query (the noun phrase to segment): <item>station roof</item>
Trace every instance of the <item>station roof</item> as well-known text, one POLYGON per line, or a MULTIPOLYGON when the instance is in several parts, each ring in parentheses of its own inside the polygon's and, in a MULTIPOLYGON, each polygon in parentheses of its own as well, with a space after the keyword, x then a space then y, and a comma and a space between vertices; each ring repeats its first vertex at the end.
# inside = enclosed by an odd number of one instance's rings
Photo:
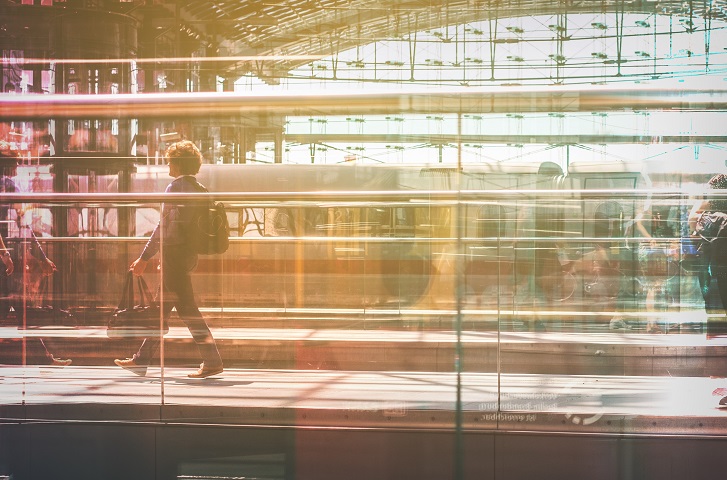
POLYGON ((245 2, 225 0, 165 0, 143 7, 147 13, 153 9, 155 22, 178 22, 176 26, 189 29, 191 36, 199 35, 217 49, 219 57, 238 57, 242 59, 223 63, 224 70, 238 74, 252 72, 262 79, 273 79, 318 57, 325 57, 361 45, 392 38, 403 37, 413 32, 470 22, 543 15, 590 13, 640 13, 694 18, 703 17, 724 21, 727 17, 727 6, 722 2, 685 2, 681 0, 610 0, 593 1, 563 0, 359 0, 267 0, 260 2, 245 2))

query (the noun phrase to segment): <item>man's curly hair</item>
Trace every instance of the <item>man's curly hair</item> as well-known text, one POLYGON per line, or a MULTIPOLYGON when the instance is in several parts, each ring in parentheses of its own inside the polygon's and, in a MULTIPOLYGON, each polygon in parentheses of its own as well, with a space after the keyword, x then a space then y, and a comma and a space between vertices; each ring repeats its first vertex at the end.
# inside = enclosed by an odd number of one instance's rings
POLYGON ((169 163, 174 163, 179 165, 181 175, 195 175, 199 172, 202 162, 202 154, 194 143, 188 140, 183 140, 170 145, 165 152, 165 157, 169 163))
MULTIPOLYGON (((708 182, 709 188, 717 190, 722 190, 727 189, 727 174, 717 174, 712 177, 708 182)), ((721 198, 717 199, 710 199, 710 208, 717 211, 727 212, 727 198, 721 198)))

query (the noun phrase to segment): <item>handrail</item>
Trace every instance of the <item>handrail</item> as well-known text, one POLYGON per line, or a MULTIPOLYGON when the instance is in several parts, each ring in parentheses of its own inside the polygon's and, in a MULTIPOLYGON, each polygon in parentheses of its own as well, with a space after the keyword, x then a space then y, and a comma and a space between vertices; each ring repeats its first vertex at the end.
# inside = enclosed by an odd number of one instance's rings
POLYGON ((727 198, 727 191, 717 192, 713 190, 696 191, 666 190, 596 190, 571 189, 565 190, 438 190, 376 191, 328 191, 306 192, 226 192, 196 193, 0 193, 0 203, 36 203, 57 205, 78 203, 87 204, 117 204, 113 206, 133 206, 140 203, 187 202, 195 202, 202 198, 211 198, 224 202, 255 203, 268 208, 276 206, 288 207, 300 202, 300 206, 305 206, 306 202, 325 202, 325 206, 343 206, 347 202, 354 202, 357 206, 364 200, 373 205, 384 203, 391 206, 391 200, 401 200, 403 206, 415 206, 417 200, 432 202, 474 202, 499 198, 514 199, 531 199, 558 198, 583 200, 608 198, 637 199, 664 199, 668 200, 689 199, 697 195, 707 198, 727 198))
MULTIPOLYGON (((307 243, 342 243, 354 241, 364 243, 400 243, 455 244, 458 240, 465 244, 477 244, 473 246, 491 248, 495 242, 509 247, 509 244, 548 243, 566 244, 571 243, 585 244, 590 243, 600 243, 627 242, 637 244, 651 244, 656 240, 643 237, 613 237, 559 236, 500 236, 464 237, 460 238, 447 236, 435 237, 420 237, 354 236, 313 236, 230 236, 230 243, 307 243), (481 244, 488 241, 488 245, 481 244)), ((97 237, 89 236, 69 237, 39 237, 38 240, 43 243, 110 243, 114 244, 146 242, 149 236, 127 237, 102 236, 97 237)), ((661 237, 657 239, 660 244, 683 241, 685 237, 661 237)), ((532 246, 523 246, 524 249, 532 250, 532 246)), ((17 239, 9 238, 11 242, 17 239)))
POLYGON ((706 110, 727 111, 727 89, 669 89, 647 86, 582 86, 544 86, 445 88, 434 90, 411 89, 400 91, 370 91, 356 93, 323 91, 279 92, 259 94, 226 92, 72 95, 40 95, 34 94, 0 95, 0 120, 63 118, 167 118, 212 117, 259 114, 276 115, 314 115, 432 113, 501 113, 621 111, 628 109, 643 111, 670 109, 702 111, 706 110))

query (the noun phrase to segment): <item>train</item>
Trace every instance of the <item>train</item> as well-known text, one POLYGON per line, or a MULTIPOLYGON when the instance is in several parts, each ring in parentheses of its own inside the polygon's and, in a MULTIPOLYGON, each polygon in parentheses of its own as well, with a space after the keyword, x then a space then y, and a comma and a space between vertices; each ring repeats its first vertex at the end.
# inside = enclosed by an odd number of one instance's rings
MULTIPOLYGON (((457 314, 482 325, 507 320, 508 324, 610 326, 615 318, 623 318, 634 328, 643 328, 649 317, 670 318, 669 322, 699 326, 704 322, 708 276, 696 242, 688 233, 687 216, 694 199, 684 193, 697 190, 711 175, 652 172, 642 163, 573 163, 564 168, 552 162, 495 162, 487 164, 457 166, 439 165, 204 165, 197 178, 213 192, 225 197, 232 244, 224 255, 200 257, 194 279, 201 308, 220 318, 238 318, 250 312, 343 312, 375 318, 456 318, 457 314)), ((35 204, 29 211, 34 230, 52 253, 63 254, 62 276, 54 280, 56 298, 68 308, 114 308, 125 268, 136 257, 159 218, 159 205, 79 205, 60 208, 35 204), (65 239, 52 236, 54 217, 62 214, 69 232, 65 239), (119 224, 124 214, 131 218, 128 235, 121 235, 119 224)), ((130 192, 162 192, 171 179, 164 165, 138 165, 131 177, 130 192)), ((111 175, 104 185, 95 185, 95 191, 115 191, 117 179, 111 175)), ((153 267, 148 274, 152 284, 159 280, 153 267)))

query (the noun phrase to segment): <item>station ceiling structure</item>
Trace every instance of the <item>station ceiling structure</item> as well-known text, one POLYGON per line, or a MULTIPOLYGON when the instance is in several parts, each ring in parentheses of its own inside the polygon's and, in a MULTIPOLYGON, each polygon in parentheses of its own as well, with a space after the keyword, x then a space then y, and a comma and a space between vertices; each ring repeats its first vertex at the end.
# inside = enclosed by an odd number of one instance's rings
MULTIPOLYGON (((598 38, 619 45, 626 36, 662 36, 666 38, 687 32, 702 43, 701 56, 724 52, 722 46, 711 46, 710 32, 723 28, 727 19, 727 3, 720 0, 612 0, 590 1, 564 0, 455 0, 431 1, 409 0, 271 0, 263 2, 164 0, 130 6, 119 5, 151 25, 154 42, 174 42, 179 34, 200 41, 211 55, 220 57, 223 76, 251 73, 266 82, 276 84, 297 68, 311 63, 311 59, 337 56, 342 52, 367 44, 384 41, 406 41, 414 49, 414 43, 429 40, 421 32, 432 33, 432 40, 447 43, 464 40, 453 36, 469 33, 469 40, 485 43, 490 57, 478 59, 481 66, 501 61, 495 50, 512 48, 518 43, 543 41, 550 37, 561 45, 550 56, 551 63, 566 68, 569 59, 562 55, 562 46, 579 38, 598 38), (535 17, 544 18, 543 34, 532 35, 515 25, 499 31, 495 26, 496 22, 535 17), (582 15, 593 15, 595 19, 584 29, 582 25, 570 26, 567 19, 582 15), (445 29, 486 21, 490 26, 489 31, 474 27, 459 33, 445 29), (657 27, 656 17, 669 18, 668 32, 657 27), (598 15, 609 15, 610 22, 598 21, 598 15)), ((595 64, 614 65, 613 73, 604 76, 617 78, 621 73, 618 67, 629 61, 657 61, 651 51, 617 52, 616 56, 597 51, 587 53, 595 64)), ((533 66, 514 53, 506 58, 524 70, 533 66)), ((701 54, 686 48, 679 53, 689 57, 701 54)), ((366 68, 363 60, 352 59, 353 67, 366 68)), ((570 75, 564 71, 553 82, 563 81, 570 75)), ((436 67, 440 60, 432 59, 432 64, 423 67, 436 67)), ((658 73, 667 72, 667 68, 660 68, 658 73)), ((331 67, 311 65, 322 69, 331 67)))
MULTIPOLYGON (((727 2, 723 0, 539 0, 359 0, 265 0, 257 2, 225 0, 0 0, 0 49, 7 50, 22 42, 25 47, 22 69, 33 68, 36 80, 49 77, 64 89, 80 76, 99 93, 212 94, 221 91, 269 96, 217 99, 214 108, 188 110, 206 117, 195 119, 194 128, 205 145, 235 145, 241 157, 265 143, 274 143, 275 162, 281 162, 285 151, 301 150, 303 161, 318 161, 335 148, 347 155, 396 161, 407 155, 421 159, 421 152, 436 151, 434 161, 446 160, 448 152, 462 151, 470 161, 520 157, 529 149, 539 159, 545 150, 564 157, 571 145, 600 156, 649 158, 668 155, 690 160, 700 156, 699 146, 706 146, 721 158, 727 146, 719 126, 727 67, 727 2), (602 86, 609 84, 655 84, 665 92, 687 88, 694 94, 708 88, 722 92, 705 106, 709 116, 687 108, 656 104, 640 108, 645 92, 636 90, 621 103, 584 102, 593 92, 578 92, 578 108, 558 107, 566 86, 602 86), (382 88, 410 94, 419 86, 471 90, 457 95, 490 98, 497 104, 469 103, 459 119, 436 107, 438 99, 450 105, 448 95, 428 96, 417 103, 421 109, 398 110, 401 97, 375 105, 363 96, 333 104, 330 95, 335 91, 359 94, 382 88), (528 101, 503 102, 503 91, 531 98, 533 94, 517 88, 539 87, 537 109, 528 101), (321 99, 278 97, 274 94, 308 92, 312 86, 323 87, 321 99), (120 79, 122 87, 114 93, 102 88, 120 79), (661 107, 673 109, 669 116, 658 111, 661 107), (297 101, 308 102, 305 108, 294 107, 297 101)), ((133 99, 119 98, 138 117, 158 115, 148 96, 141 111, 133 99)), ((42 100, 66 112, 77 99, 42 100)), ((42 94, 41 82, 25 81, 26 90, 42 94)), ((163 140, 151 129, 139 137, 151 139, 163 140)), ((5 113, 17 107, 8 98, 5 113)))
MULTIPOLYGON (((727 74, 727 52, 723 49, 727 17, 727 2, 714 0, 659 1, 649 0, 445 0, 441 1, 401 0, 273 0, 261 2, 209 1, 158 1, 137 10, 147 19, 153 18, 153 31, 167 32, 153 37, 156 43, 168 36, 168 43, 179 37, 197 39, 207 46, 206 53, 219 58, 220 76, 234 78, 244 75, 274 86, 295 81, 304 82, 354 83, 414 85, 478 87, 491 86, 599 84, 654 81, 727 74)), ((721 136, 700 136, 698 131, 662 131, 646 118, 647 129, 623 138, 607 125, 621 120, 606 119, 603 111, 591 118, 598 124, 592 130, 567 127, 568 119, 558 112, 529 121, 538 127, 530 127, 519 113, 503 115, 499 123, 510 126, 497 136, 491 127, 472 127, 472 139, 464 142, 466 149, 499 143, 522 153, 522 145, 595 145, 595 151, 606 151, 597 145, 624 143, 647 145, 655 141, 694 142, 717 149, 715 155, 721 154, 721 136), (568 138, 567 131, 578 132, 568 138)), ((351 151, 370 153, 377 142, 391 150, 434 144, 441 154, 443 145, 448 145, 445 122, 421 118, 427 126, 402 128, 382 117, 384 134, 372 133, 373 126, 362 127, 363 118, 324 119, 313 116, 300 119, 300 127, 286 127, 286 141, 329 148, 334 143, 351 151), (415 138, 417 128, 423 129, 425 138, 415 138), (408 147, 396 146, 408 140, 408 147)), ((587 111, 580 120, 589 123, 587 111)), ((464 122, 480 125, 471 117, 464 122)), ((661 155, 650 150, 642 155, 661 155)), ((613 145, 608 152, 619 151, 613 145)))

